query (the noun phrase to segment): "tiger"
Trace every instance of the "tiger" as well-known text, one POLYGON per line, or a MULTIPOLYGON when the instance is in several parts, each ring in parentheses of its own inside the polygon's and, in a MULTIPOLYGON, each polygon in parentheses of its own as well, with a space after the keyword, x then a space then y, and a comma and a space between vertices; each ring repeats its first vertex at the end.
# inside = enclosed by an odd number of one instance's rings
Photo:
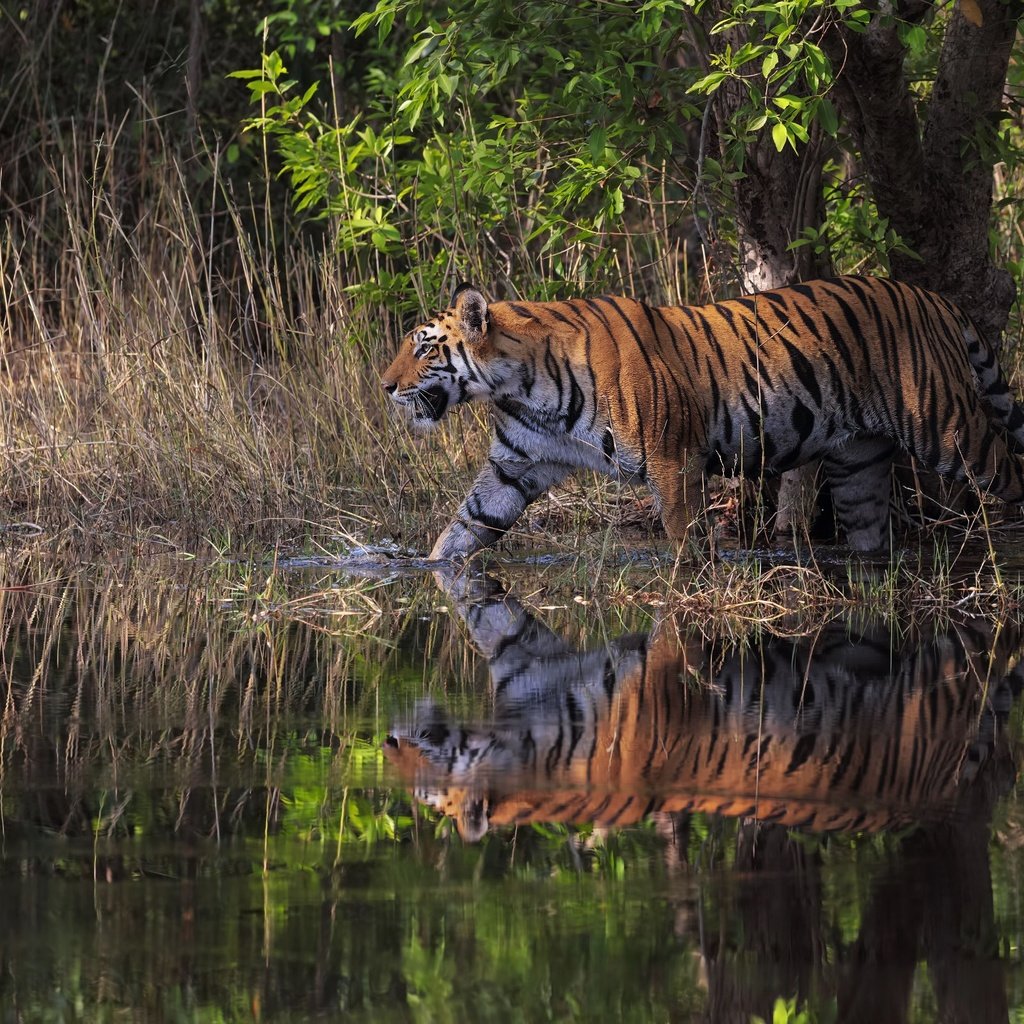
POLYGON ((493 829, 535 822, 622 827, 656 813, 701 812, 818 832, 878 832, 946 818, 984 777, 1012 783, 1013 765, 1003 725, 1022 687, 1021 632, 1008 625, 996 630, 988 620, 968 619, 894 648, 889 629, 834 621, 810 638, 766 637, 758 643, 720 648, 672 619, 650 633, 620 636, 591 650, 579 651, 538 620, 512 595, 498 593, 456 606, 473 644, 488 660, 494 714, 483 724, 454 721, 436 703, 422 702, 407 720, 395 722, 381 749, 417 799, 450 817, 464 841, 476 842, 493 829))
POLYGON ((496 543, 536 499, 578 469, 648 484, 667 535, 685 543, 702 509, 706 475, 772 476, 820 459, 849 548, 859 552, 886 551, 890 545, 891 463, 898 448, 927 468, 1011 503, 1024 503, 1024 411, 1013 397, 993 349, 965 313, 938 294, 891 279, 849 276, 804 283, 703 306, 655 306, 627 297, 580 298, 556 302, 488 302, 477 288, 465 283, 455 290, 450 308, 408 333, 380 382, 413 429, 427 432, 455 405, 475 400, 489 405, 494 431, 486 463, 429 555, 433 560, 460 560, 496 543))

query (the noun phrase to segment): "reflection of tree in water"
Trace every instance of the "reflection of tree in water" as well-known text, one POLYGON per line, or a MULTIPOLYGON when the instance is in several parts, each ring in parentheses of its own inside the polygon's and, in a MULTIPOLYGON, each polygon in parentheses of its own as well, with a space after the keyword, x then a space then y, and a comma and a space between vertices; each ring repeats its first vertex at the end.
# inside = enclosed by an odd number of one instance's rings
POLYGON ((486 578, 465 575, 444 581, 475 645, 489 660, 494 702, 493 721, 474 727, 448 720, 442 709, 426 704, 388 740, 386 752, 419 798, 452 815, 465 838, 480 839, 489 828, 540 821, 624 825, 655 814, 671 874, 684 877, 693 870, 692 813, 710 812, 740 819, 732 863, 736 907, 696 922, 681 903, 677 927, 698 930, 709 984, 708 1020, 747 1022, 753 1012, 768 1017, 774 996, 784 993, 810 998, 831 990, 843 1021, 894 1022, 908 1019, 915 969, 924 960, 942 1021, 1006 1021, 1007 1003, 994 923, 988 846, 993 803, 1011 786, 1015 771, 1001 725, 1019 687, 1020 630, 979 619, 949 624, 922 636, 893 639, 888 631, 833 623, 811 638, 769 638, 748 648, 718 649, 680 622, 664 621, 652 635, 619 638, 592 652, 573 649, 486 578), (874 882, 852 943, 824 916, 820 867, 824 846, 789 831, 794 826, 816 833, 888 832, 886 867, 874 882))

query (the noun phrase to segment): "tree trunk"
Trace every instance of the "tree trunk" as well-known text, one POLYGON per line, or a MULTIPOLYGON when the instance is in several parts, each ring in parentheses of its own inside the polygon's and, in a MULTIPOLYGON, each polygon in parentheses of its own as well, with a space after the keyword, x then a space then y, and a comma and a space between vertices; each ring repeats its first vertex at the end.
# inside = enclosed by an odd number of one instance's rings
MULTIPOLYGON (((800 280, 828 273, 828 267, 820 266, 811 247, 788 249, 806 227, 820 227, 824 212, 821 193, 822 145, 820 133, 813 133, 808 143, 795 150, 788 144, 778 151, 766 128, 746 148, 742 177, 734 188, 735 220, 738 237, 738 282, 744 292, 755 292, 790 285, 800 280)), ((714 112, 718 138, 724 141, 735 114, 747 102, 747 87, 734 78, 723 82, 714 99, 714 112)), ((746 39, 735 30, 721 37, 725 43, 737 49, 746 39)), ((725 143, 720 141, 721 154, 726 164, 730 163, 725 143)))
MULTIPOLYGON (((823 43, 834 65, 842 69, 836 80, 836 103, 858 146, 879 212, 920 259, 896 253, 891 258, 892 273, 897 278, 935 290, 953 300, 970 315, 993 345, 998 345, 1015 294, 1011 276, 991 263, 988 244, 993 158, 982 138, 1000 110, 1010 53, 1024 5, 1020 1, 978 0, 981 25, 972 24, 957 6, 947 29, 925 122, 921 125, 904 69, 906 50, 898 37, 893 19, 877 16, 863 33, 835 29, 823 43)), ((922 15, 930 6, 917 3, 901 13, 910 19, 922 15)))

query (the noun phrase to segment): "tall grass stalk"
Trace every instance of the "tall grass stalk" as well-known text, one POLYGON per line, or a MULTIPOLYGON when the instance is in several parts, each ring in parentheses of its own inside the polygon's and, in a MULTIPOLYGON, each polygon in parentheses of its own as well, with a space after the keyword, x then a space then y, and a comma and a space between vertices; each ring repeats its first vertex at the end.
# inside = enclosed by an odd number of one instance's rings
MULTIPOLYGON (((63 208, 56 239, 52 215, 12 217, 0 237, 0 432, 5 471, 0 477, 0 531, 29 524, 50 534, 117 542, 140 537, 166 537, 187 545, 211 541, 297 542, 309 537, 377 538, 382 534, 416 536, 420 516, 456 501, 462 459, 424 460, 409 437, 389 420, 375 380, 380 364, 395 344, 397 325, 386 316, 355 310, 347 297, 344 269, 327 235, 269 246, 259 229, 258 209, 238 200, 212 176, 202 214, 175 159, 148 173, 148 206, 138 211, 120 202, 129 185, 102 155, 119 143, 110 136, 91 152, 81 144, 47 167, 49 203, 63 208)), ((465 452, 464 424, 456 422, 436 450, 465 452)))

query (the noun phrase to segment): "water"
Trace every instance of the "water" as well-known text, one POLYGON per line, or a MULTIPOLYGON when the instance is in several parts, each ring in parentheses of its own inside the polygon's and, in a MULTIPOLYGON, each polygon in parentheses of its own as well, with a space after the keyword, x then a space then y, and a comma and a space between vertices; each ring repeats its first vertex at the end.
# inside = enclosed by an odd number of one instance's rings
POLYGON ((929 616, 911 625, 838 615, 788 635, 788 625, 730 630, 645 608, 574 601, 572 586, 542 590, 543 577, 449 579, 443 592, 427 577, 359 581, 325 569, 96 569, 59 580, 26 568, 22 588, 0 591, 0 826, 0 1021, 599 1020, 752 1021, 1005 1021, 1023 1016, 1024 821, 1017 777, 1022 720, 1021 624, 996 617, 929 616))

